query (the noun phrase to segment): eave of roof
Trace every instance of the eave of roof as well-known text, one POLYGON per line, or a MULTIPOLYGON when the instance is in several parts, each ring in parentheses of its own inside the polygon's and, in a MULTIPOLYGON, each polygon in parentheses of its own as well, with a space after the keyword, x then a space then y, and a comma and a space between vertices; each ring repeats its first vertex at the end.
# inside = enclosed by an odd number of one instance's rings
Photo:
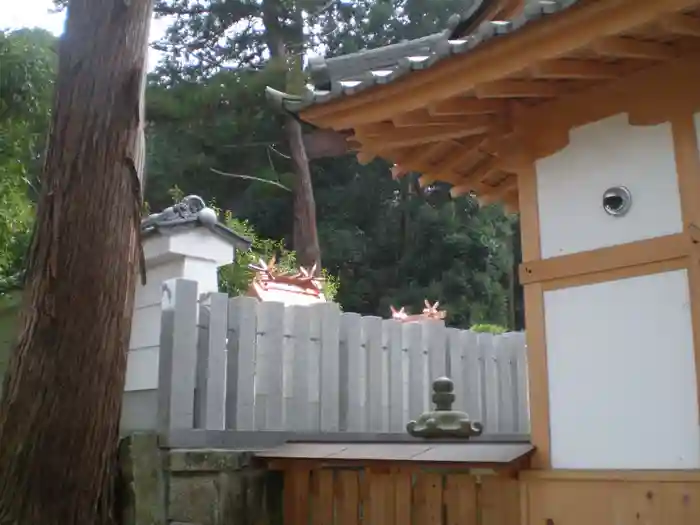
POLYGON ((164 224, 152 225, 146 228, 142 227, 141 232, 142 238, 147 238, 150 236, 157 234, 171 235, 185 230, 203 227, 207 229, 219 237, 228 242, 236 249, 247 250, 251 247, 252 241, 238 234, 219 222, 210 225, 202 222, 198 217, 194 216, 173 225, 164 224))
POLYGON ((277 108, 295 114, 310 107, 330 102, 377 86, 389 84, 414 72, 428 69, 441 61, 453 56, 465 54, 501 36, 512 34, 529 24, 542 18, 566 10, 580 0, 541 0, 526 5, 520 15, 508 21, 482 21, 485 1, 477 0, 461 15, 454 15, 444 31, 418 39, 373 50, 364 51, 330 59, 314 59, 310 61, 309 72, 314 82, 303 95, 294 95, 266 87, 266 93, 269 101, 277 108))

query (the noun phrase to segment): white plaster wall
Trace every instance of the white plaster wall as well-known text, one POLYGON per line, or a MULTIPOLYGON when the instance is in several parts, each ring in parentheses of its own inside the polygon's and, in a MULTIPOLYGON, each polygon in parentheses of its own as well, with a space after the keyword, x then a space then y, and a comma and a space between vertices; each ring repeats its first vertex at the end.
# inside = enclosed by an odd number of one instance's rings
POLYGON ((687 274, 686 269, 670 272, 545 292, 545 301, 552 463, 554 468, 585 469, 683 469, 700 468, 700 429, 687 274))
POLYGON ((621 114, 571 130, 569 145, 553 155, 536 162, 542 259, 605 247, 682 232, 682 221, 670 123, 653 126, 629 126, 627 114, 621 114), (632 194, 632 207, 626 216, 617 218, 607 215, 602 208, 602 195, 608 188, 620 185, 628 187, 632 194))
POLYGON ((171 236, 157 236, 150 238, 144 243, 147 271, 147 282, 145 286, 137 285, 127 365, 125 392, 156 389, 158 385, 158 362, 160 333, 162 284, 166 279, 185 278, 197 281, 199 293, 217 292, 218 288, 217 268, 226 252, 229 256, 228 263, 233 257, 233 246, 222 241, 207 230, 201 229, 176 234, 171 236), (183 256, 184 251, 198 256, 183 256))

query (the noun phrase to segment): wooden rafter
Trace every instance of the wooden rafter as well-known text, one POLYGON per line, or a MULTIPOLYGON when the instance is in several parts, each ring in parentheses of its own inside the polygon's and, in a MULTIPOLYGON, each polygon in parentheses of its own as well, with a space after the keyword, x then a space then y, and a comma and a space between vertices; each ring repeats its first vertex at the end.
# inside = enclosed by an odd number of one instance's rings
POLYGON ((473 115, 469 116, 461 115, 456 115, 434 116, 426 109, 420 109, 405 113, 394 117, 393 122, 397 128, 404 127, 429 126, 460 125, 467 127, 482 126, 484 122, 491 122, 493 117, 482 115, 473 115))
POLYGON ((426 168, 428 162, 434 157, 441 154, 446 150, 453 147, 451 141, 436 142, 414 150, 413 152, 399 158, 392 172, 392 178, 399 178, 411 171, 421 171, 426 168))
POLYGON ((530 70, 533 77, 540 79, 613 79, 622 75, 625 71, 618 64, 614 64, 588 60, 559 59, 543 62, 531 67, 530 70))
POLYGON ((482 99, 489 98, 549 98, 556 97, 569 90, 569 86, 561 86, 555 83, 544 81, 516 80, 510 80, 506 79, 492 82, 478 86, 474 89, 477 97, 482 99))
POLYGON ((641 41, 623 37, 608 37, 596 41, 591 47, 598 55, 619 58, 629 58, 653 60, 669 60, 676 57, 676 50, 671 46, 662 43, 641 41))
POLYGON ((441 101, 428 106, 428 111, 432 116, 471 115, 479 115, 484 114, 499 113, 505 110, 507 106, 506 101, 491 99, 483 100, 475 98, 456 97, 450 99, 441 101))
POLYGON ((485 205, 504 200, 507 195, 517 190, 517 175, 508 172, 505 179, 499 183, 499 185, 490 190, 484 195, 477 195, 477 198, 482 206, 485 205))
POLYGON ((660 24, 661 29, 672 34, 695 37, 700 37, 700 19, 692 16, 680 14, 675 14, 663 19, 660 24))
POLYGON ((499 159, 495 157, 486 157, 465 177, 455 183, 454 187, 450 190, 450 194, 454 197, 472 192, 479 194, 484 188, 483 180, 492 173, 499 169, 499 159))
POLYGON ((492 117, 485 116, 479 117, 479 121, 473 120, 460 125, 426 126, 419 126, 408 128, 396 128, 392 125, 387 125, 381 129, 377 127, 356 129, 355 140, 359 140, 365 145, 369 145, 372 150, 385 149, 394 149, 418 145, 443 140, 447 140, 484 134, 496 123, 492 117))
POLYGON ((697 0, 600 0, 596 2, 583 2, 577 8, 563 13, 545 24, 534 24, 504 38, 477 48, 470 53, 445 60, 426 70, 408 75, 397 81, 303 111, 301 116, 310 122, 339 129, 349 128, 362 123, 391 118, 397 114, 426 106, 433 102, 450 98, 470 90, 476 85, 504 78, 541 61, 563 56, 589 45, 598 38, 616 35, 658 20, 662 17, 697 5, 697 0))

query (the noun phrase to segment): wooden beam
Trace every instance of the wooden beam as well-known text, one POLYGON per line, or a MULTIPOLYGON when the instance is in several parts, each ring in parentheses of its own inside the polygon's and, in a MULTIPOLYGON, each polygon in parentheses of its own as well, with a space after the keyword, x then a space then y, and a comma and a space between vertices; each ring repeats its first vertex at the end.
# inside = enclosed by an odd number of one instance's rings
POLYGON ((481 181, 493 172, 498 169, 498 159, 495 157, 487 157, 478 164, 468 175, 458 182, 450 189, 450 194, 454 197, 468 193, 472 191, 476 192, 477 194, 485 188, 481 181))
POLYGON ((624 74, 624 71, 619 65, 589 60, 558 59, 544 62, 536 65, 529 69, 534 78, 561 79, 614 79, 624 74))
POLYGON ((498 113, 504 111, 507 106, 505 101, 493 99, 487 100, 483 100, 476 98, 456 97, 450 99, 441 101, 428 106, 428 111, 431 115, 438 116, 465 115, 474 115, 494 113, 498 113))
POLYGON ((419 127, 386 129, 380 133, 376 129, 371 133, 358 134, 353 138, 360 141, 374 151, 402 148, 444 140, 456 139, 464 137, 483 135, 494 125, 492 118, 484 118, 479 122, 470 122, 467 126, 461 125, 425 126, 419 127))
POLYGON ((447 149, 453 147, 450 141, 438 142, 416 149, 412 152, 398 159, 397 164, 396 176, 393 178, 398 178, 412 171, 422 171, 427 165, 431 158, 443 154, 447 149))
POLYGON ((700 18, 682 14, 676 14, 663 19, 660 23, 660 27, 664 31, 678 35, 696 37, 700 37, 700 18))
POLYGON ((396 116, 392 121, 396 127, 435 126, 453 125, 463 125, 469 128, 471 123, 477 123, 476 126, 480 126, 484 121, 494 118, 483 115, 457 115, 435 116, 431 115, 427 109, 420 109, 396 116))
POLYGON ((568 90, 564 91, 562 86, 552 82, 542 81, 518 80, 500 80, 477 86, 474 91, 478 98, 484 99, 491 98, 552 98, 560 95, 568 90))
POLYGON ((661 43, 641 41, 623 37, 608 37, 596 41, 592 46, 592 50, 600 55, 618 58, 629 58, 655 60, 669 60, 676 57, 676 52, 673 47, 661 43))
POLYGON ((446 59, 425 70, 412 73, 394 82, 366 90, 339 100, 311 107, 301 112, 301 118, 318 125, 338 129, 353 127, 358 124, 390 118, 394 115, 426 106, 433 102, 450 98, 470 90, 476 85, 503 78, 533 64, 565 55, 588 45, 597 38, 619 34, 652 22, 663 16, 697 5, 697 0, 600 0, 596 2, 582 2, 575 7, 535 24, 528 25, 518 31, 486 43, 465 54, 446 59))
POLYGON ((476 196, 481 205, 486 205, 501 201, 510 193, 517 190, 517 175, 512 173, 508 173, 505 179, 497 186, 492 189, 486 189, 476 196))
POLYGON ((485 138, 484 136, 475 136, 470 144, 467 144, 460 150, 447 157, 440 162, 433 166, 431 170, 425 175, 432 177, 434 175, 438 178, 451 173, 457 168, 466 164, 473 157, 480 154, 478 147, 485 138))

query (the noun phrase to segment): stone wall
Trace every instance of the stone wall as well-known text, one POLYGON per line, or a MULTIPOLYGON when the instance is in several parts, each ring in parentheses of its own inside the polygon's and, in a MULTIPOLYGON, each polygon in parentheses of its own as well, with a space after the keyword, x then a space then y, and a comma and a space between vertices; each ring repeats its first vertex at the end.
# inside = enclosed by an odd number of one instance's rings
POLYGON ((121 453, 122 476, 121 483, 121 506, 124 525, 282 525, 282 476, 254 465, 252 453, 247 451, 215 450, 163 450, 158 447, 157 437, 153 434, 134 434, 122 440, 121 453))

